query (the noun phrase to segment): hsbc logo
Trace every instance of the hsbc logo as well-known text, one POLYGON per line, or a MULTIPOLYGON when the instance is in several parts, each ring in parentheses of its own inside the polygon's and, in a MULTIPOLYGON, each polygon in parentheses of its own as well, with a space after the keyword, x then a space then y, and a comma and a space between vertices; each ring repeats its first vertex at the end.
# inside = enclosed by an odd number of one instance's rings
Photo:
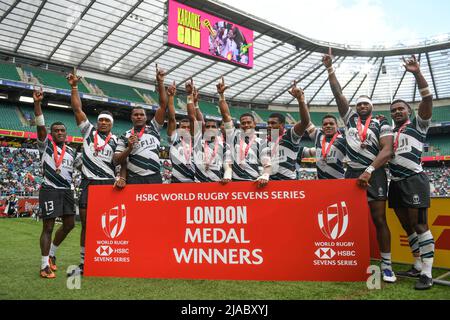
POLYGON ((315 251, 315 255, 320 259, 332 259, 336 254, 336 253, 333 249, 329 248, 320 248, 315 251))
POLYGON ((113 253, 113 249, 109 246, 99 246, 96 251, 99 256, 108 256, 112 254, 113 253))
POLYGON ((326 214, 322 210, 318 214, 318 222, 321 232, 329 239, 334 240, 338 239, 344 235, 348 227, 349 220, 347 206, 343 200, 340 204, 334 204, 327 207, 326 214))
POLYGON ((126 223, 126 209, 124 203, 119 206, 114 207, 107 212, 103 213, 101 217, 101 222, 103 231, 108 238, 113 239, 118 238, 122 233, 125 227, 126 223))

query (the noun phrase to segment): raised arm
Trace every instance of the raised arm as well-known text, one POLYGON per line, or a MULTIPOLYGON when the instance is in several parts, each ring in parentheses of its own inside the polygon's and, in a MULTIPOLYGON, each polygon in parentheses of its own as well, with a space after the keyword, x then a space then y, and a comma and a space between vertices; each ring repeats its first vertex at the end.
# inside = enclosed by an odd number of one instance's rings
POLYGON ((156 80, 158 88, 159 98, 159 107, 156 112, 155 115, 155 119, 161 126, 164 125, 165 115, 166 115, 167 101, 166 90, 164 84, 165 73, 164 70, 158 68, 158 66, 156 63, 156 80))
POLYGON ((229 87, 225 85, 224 78, 222 77, 220 82, 216 85, 218 94, 219 94, 219 106, 222 117, 224 123, 228 123, 232 122, 232 118, 229 109, 228 105, 225 99, 224 93, 229 87))
POLYGON ((39 91, 35 90, 33 93, 34 106, 35 122, 36 122, 38 139, 40 141, 45 141, 47 134, 47 130, 46 130, 44 118, 41 106, 42 101, 44 96, 43 95, 43 91, 42 86, 39 91))
POLYGON ((294 80, 292 88, 288 91, 294 98, 296 98, 299 105, 300 121, 295 124, 294 129, 295 133, 300 137, 302 137, 304 133, 304 132, 309 125, 310 123, 310 115, 305 102, 305 98, 303 90, 297 87, 297 82, 295 81, 294 80))
POLYGON ((167 88, 168 102, 168 121, 167 132, 169 139, 175 131, 176 129, 176 115, 174 103, 174 98, 176 94, 176 85, 175 80, 172 85, 167 88))
POLYGON ((432 115, 433 99, 433 95, 431 92, 427 82, 420 70, 420 65, 415 56, 416 55, 412 55, 412 57, 407 60, 403 57, 404 65, 406 71, 412 73, 416 79, 419 91, 421 95, 422 99, 421 103, 419 104, 419 108, 418 113, 421 119, 426 120, 431 119, 432 115))
POLYGON ((191 80, 187 82, 186 81, 185 88, 187 95, 187 111, 190 124, 190 130, 191 136, 194 136, 194 130, 196 122, 196 113, 195 108, 194 93, 193 95, 194 90, 194 86, 193 79, 189 79, 191 80))
POLYGON ((197 88, 195 87, 194 86, 193 93, 194 102, 195 110, 195 114, 196 120, 202 124, 202 131, 204 131, 204 129, 205 123, 203 114, 199 106, 199 92, 197 88))
POLYGON ((82 105, 78 90, 78 83, 81 79, 81 77, 76 75, 76 70, 75 67, 73 73, 70 73, 67 77, 68 82, 71 87, 71 106, 75 116, 76 122, 78 126, 82 123, 88 120, 86 115, 82 110, 82 105))
POLYGON ((347 113, 349 108, 347 98, 342 94, 342 89, 337 79, 334 68, 332 64, 332 53, 330 47, 329 54, 324 54, 322 61, 324 65, 327 69, 329 76, 329 83, 337 104, 339 112, 341 117, 344 117, 347 113))

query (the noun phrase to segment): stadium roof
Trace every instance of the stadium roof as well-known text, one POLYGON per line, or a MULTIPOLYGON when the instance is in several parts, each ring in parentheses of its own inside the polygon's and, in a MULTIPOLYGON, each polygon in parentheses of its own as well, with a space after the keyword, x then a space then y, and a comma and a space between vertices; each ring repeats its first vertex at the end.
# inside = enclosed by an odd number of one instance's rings
POLYGON ((268 104, 289 104, 294 102, 287 90, 295 78, 304 89, 309 102, 314 105, 325 105, 334 104, 325 69, 320 62, 322 54, 332 47, 338 69, 337 74, 347 97, 354 102, 355 97, 364 94, 371 95, 376 103, 388 103, 392 97, 405 99, 412 102, 420 99, 413 76, 405 73, 400 60, 402 55, 417 54, 422 66, 422 71, 432 87, 437 99, 450 98, 450 35, 437 39, 426 40, 418 44, 398 44, 390 48, 380 47, 364 48, 323 42, 309 38, 230 7, 218 1, 186 0, 181 2, 255 30, 254 50, 255 54, 254 68, 250 70, 205 58, 165 45, 165 35, 167 31, 166 0, 83 0, 78 1, 62 0, 0 0, 0 52, 10 56, 33 58, 39 61, 68 66, 75 65, 82 69, 140 81, 152 82, 154 78, 154 64, 157 63, 168 72, 167 80, 181 84, 193 76, 203 95, 215 96, 215 85, 221 75, 225 75, 227 83, 231 86, 228 96, 237 101, 268 104))

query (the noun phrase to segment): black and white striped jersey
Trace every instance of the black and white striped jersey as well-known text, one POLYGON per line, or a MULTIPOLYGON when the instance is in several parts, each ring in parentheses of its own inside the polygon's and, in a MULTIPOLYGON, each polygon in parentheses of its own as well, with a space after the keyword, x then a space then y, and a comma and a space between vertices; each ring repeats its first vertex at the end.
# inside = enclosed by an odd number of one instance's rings
POLYGON ((427 132, 431 124, 431 120, 423 120, 417 115, 404 129, 399 135, 400 128, 394 128, 394 143, 397 139, 398 133, 398 146, 395 152, 394 158, 390 160, 389 165, 392 180, 398 181, 422 172, 423 170, 421 163, 421 157, 423 150, 424 143, 426 139, 427 132))
POLYGON ((344 179, 345 172, 344 167, 344 159, 346 155, 346 142, 345 135, 339 133, 333 144, 330 148, 325 160, 322 153, 322 148, 325 148, 325 153, 328 148, 332 138, 325 138, 325 146, 322 145, 325 135, 322 129, 312 126, 308 131, 309 137, 315 144, 316 163, 318 179, 344 179))
POLYGON ((281 138, 277 137, 274 139, 272 136, 272 141, 268 141, 268 145, 271 157, 272 173, 270 177, 271 180, 294 180, 297 178, 296 171, 296 164, 297 158, 300 148, 301 137, 295 133, 294 128, 291 128, 286 130, 281 138))
MULTIPOLYGON (((47 136, 44 141, 37 140, 39 152, 40 153, 43 176, 42 186, 58 189, 71 189, 72 177, 76 153, 74 149, 66 145, 66 150, 59 169, 60 173, 55 172, 57 171, 55 162, 53 144, 47 136)), ((62 145, 57 147, 58 158, 61 155, 62 149, 62 145)))
POLYGON ((255 132, 252 137, 246 136, 242 130, 233 128, 226 130, 227 149, 226 154, 226 163, 232 164, 232 172, 233 170, 232 180, 237 181, 254 181, 262 174, 261 169, 265 164, 270 166, 270 150, 267 145, 267 137, 262 138, 258 137, 255 132))
MULTIPOLYGON (((368 146, 365 148, 361 147, 362 142, 361 141, 358 132, 357 125, 359 117, 357 113, 350 108, 343 118, 346 128, 345 135, 347 146, 346 150, 349 161, 348 165, 354 169, 364 169, 371 165, 374 159, 376 158, 380 151, 380 139, 387 136, 393 136, 392 128, 389 124, 386 119, 380 120, 372 118, 367 131, 367 137, 365 142, 368 146)), ((364 127, 364 120, 363 125, 364 127)))
POLYGON ((202 139, 201 135, 199 135, 194 138, 194 154, 195 176, 196 182, 219 182, 223 177, 223 161, 225 153, 224 143, 221 136, 215 136, 214 139, 202 139))
POLYGON ((194 148, 194 144, 193 140, 190 136, 190 134, 181 136, 179 132, 180 129, 178 129, 169 137, 170 149, 169 153, 172 164, 172 177, 171 179, 172 183, 191 183, 195 182, 195 173, 194 154, 193 150, 194 148))
POLYGON ((112 135, 106 146, 105 144, 105 140, 107 136, 97 131, 95 127, 87 120, 79 125, 83 137, 82 168, 83 176, 89 179, 98 180, 106 180, 115 178, 115 167, 113 164, 113 156, 116 150, 118 142, 118 138, 114 135, 112 135), (98 141, 97 147, 100 148, 104 146, 104 148, 96 153, 94 147, 95 136, 97 133, 98 141))
MULTIPOLYGON (((127 165, 127 173, 129 177, 140 176, 146 176, 156 174, 160 174, 160 167, 161 167, 159 154, 160 144, 160 132, 163 126, 161 125, 153 118, 148 126, 146 126, 143 134, 136 145, 134 147, 128 158, 127 165)), ((119 138, 118 145, 116 149, 116 154, 125 151, 128 145, 128 139, 131 135, 132 130, 129 130, 119 138)))

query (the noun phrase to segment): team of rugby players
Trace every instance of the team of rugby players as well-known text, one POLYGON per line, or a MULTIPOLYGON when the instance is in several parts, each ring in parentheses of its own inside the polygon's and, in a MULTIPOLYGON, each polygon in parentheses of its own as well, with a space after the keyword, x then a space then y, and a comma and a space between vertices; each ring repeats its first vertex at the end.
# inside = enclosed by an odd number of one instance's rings
MULTIPOLYGON (((391 283, 397 281, 391 263, 391 244, 390 233, 386 220, 386 199, 407 233, 415 265, 401 275, 419 278, 414 287, 420 290, 432 288, 432 268, 434 253, 434 240, 427 224, 427 210, 430 205, 430 185, 421 165, 421 154, 431 120, 433 96, 414 56, 404 62, 405 70, 414 75, 422 99, 416 116, 407 101, 397 100, 391 104, 392 127, 386 119, 373 116, 373 103, 367 95, 359 97, 354 111, 350 106, 336 77, 331 53, 323 56, 323 63, 328 72, 329 82, 345 127, 345 132, 339 130, 336 117, 329 115, 324 117, 320 129, 311 123, 304 93, 294 82, 289 92, 297 101, 301 120, 290 128, 285 128, 285 116, 274 112, 267 121, 267 133, 257 132, 254 116, 250 113, 241 114, 239 130, 234 125, 225 96, 228 88, 223 78, 217 85, 222 123, 205 119, 198 105, 199 94, 192 79, 185 84, 188 116, 177 123, 175 113, 176 84, 164 86, 165 72, 156 66, 156 80, 159 96, 159 108, 148 123, 145 109, 137 107, 131 111, 132 128, 118 138, 110 132, 114 123, 113 115, 107 111, 101 112, 94 126, 83 111, 78 89, 80 78, 75 71, 67 76, 71 89, 71 103, 77 124, 84 139, 81 158, 82 191, 79 203, 81 223, 80 249, 81 261, 77 272, 82 274, 84 266, 86 211, 89 185, 109 185, 122 189, 128 184, 162 184, 159 155, 160 133, 166 120, 170 146, 170 156, 173 166, 172 183, 216 182, 223 184, 239 181, 254 181, 261 189, 271 180, 296 180, 295 166, 299 152, 316 157, 318 179, 356 179, 359 186, 366 189, 372 219, 377 231, 377 238, 382 258, 381 265, 383 280, 391 283), (315 149, 300 148, 301 138, 306 132, 315 144, 315 149), (387 164, 391 175, 389 187, 385 168, 387 164)), ((43 95, 42 89, 33 93, 40 156, 43 172, 43 181, 39 196, 43 225, 40 241, 42 258, 40 274, 41 278, 55 278, 57 249, 74 226, 74 197, 70 188, 76 157, 76 151, 65 144, 67 127, 61 122, 51 123, 49 140, 41 107, 43 95), (55 217, 62 217, 63 222, 52 239, 55 217)))

